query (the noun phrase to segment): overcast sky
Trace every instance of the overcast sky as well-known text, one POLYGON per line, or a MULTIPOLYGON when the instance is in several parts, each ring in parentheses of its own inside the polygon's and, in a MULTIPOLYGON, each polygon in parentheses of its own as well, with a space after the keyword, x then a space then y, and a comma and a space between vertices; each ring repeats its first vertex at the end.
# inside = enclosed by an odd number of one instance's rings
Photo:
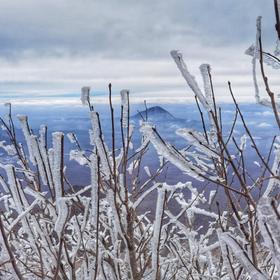
MULTIPOLYGON (((176 102, 189 99, 191 93, 180 76, 169 53, 173 49, 181 50, 190 69, 194 74, 199 75, 198 67, 202 63, 208 63, 212 65, 214 81, 220 100, 226 100, 228 95, 226 83, 231 80, 237 96, 242 100, 249 100, 253 94, 251 71, 251 60, 243 53, 255 40, 255 20, 258 15, 263 15, 263 33, 266 49, 273 50, 275 43, 273 0, 143 0, 139 1, 125 0, 0 0, 0 94, 8 97, 17 94, 23 98, 30 97, 38 102, 46 99, 47 95, 57 95, 57 100, 62 96, 79 91, 83 85, 89 85, 99 94, 106 89, 108 83, 112 82, 115 93, 124 88, 130 88, 134 102, 142 102, 145 98, 152 102, 176 102)), ((271 83, 276 87, 278 86, 277 75, 271 72, 271 83)))

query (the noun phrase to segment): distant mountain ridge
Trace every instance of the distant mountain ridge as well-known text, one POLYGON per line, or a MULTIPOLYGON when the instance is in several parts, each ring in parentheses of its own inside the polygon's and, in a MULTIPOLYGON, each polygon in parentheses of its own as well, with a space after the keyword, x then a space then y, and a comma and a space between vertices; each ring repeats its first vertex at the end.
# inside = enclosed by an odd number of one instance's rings
POLYGON ((142 119, 143 117, 145 120, 147 115, 148 121, 162 121, 164 120, 169 121, 173 121, 177 119, 170 113, 166 110, 159 106, 155 106, 151 107, 146 110, 141 111, 131 117, 134 119, 142 119))

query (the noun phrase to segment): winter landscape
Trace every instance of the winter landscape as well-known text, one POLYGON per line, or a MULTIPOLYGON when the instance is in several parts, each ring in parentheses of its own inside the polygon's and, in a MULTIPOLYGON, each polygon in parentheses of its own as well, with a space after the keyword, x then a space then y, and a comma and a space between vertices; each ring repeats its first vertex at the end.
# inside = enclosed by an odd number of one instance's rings
MULTIPOLYGON (((165 23, 161 17, 157 26, 152 19, 159 13, 169 19, 165 33, 176 33, 174 44, 182 45, 181 36, 187 36, 188 40, 200 38, 203 46, 197 58, 209 47, 209 60, 213 59, 215 65, 226 62, 228 45, 223 49, 212 36, 206 48, 203 37, 188 29, 183 31, 171 12, 179 16, 181 8, 209 17, 217 11, 226 21, 239 18, 240 31, 232 30, 230 45, 245 47, 238 56, 245 57, 234 64, 234 53, 230 57, 232 63, 228 69, 225 65, 215 73, 215 69, 201 60, 197 71, 188 56, 197 46, 190 44, 186 52, 170 49, 167 54, 170 64, 162 61, 159 54, 151 53, 151 64, 141 64, 136 55, 131 61, 124 58, 123 66, 115 66, 115 58, 110 60, 112 53, 97 43, 93 52, 97 55, 98 47, 103 48, 104 65, 99 56, 95 69, 83 69, 76 53, 78 49, 84 57, 88 51, 71 45, 69 55, 62 54, 69 38, 76 33, 84 44, 93 42, 82 39, 89 29, 76 30, 88 15, 84 7, 97 8, 103 17, 96 16, 95 28, 102 21, 114 27, 90 32, 104 31, 112 34, 117 22, 109 8, 114 8, 121 13, 117 2, 111 0, 110 5, 81 1, 81 11, 76 3, 53 4, 59 10, 77 7, 76 12, 57 17, 63 23, 56 43, 49 43, 53 29, 31 27, 33 34, 44 34, 39 40, 29 34, 9 36, 0 30, 3 46, 0 50, 3 76, 0 80, 0 223, 0 279, 171 280, 249 279, 253 280, 280 279, 280 207, 279 202, 280 172, 280 107, 278 71, 280 67, 280 1, 274 0, 268 6, 261 1, 226 3, 214 0, 208 11, 201 12, 207 1, 177 1, 173 8, 164 1, 147 16, 147 24, 154 27, 159 38, 165 23), (246 33, 247 27, 240 32, 243 14, 247 25, 251 24, 249 42, 235 43, 246 33), (78 69, 57 70, 57 65, 67 66, 71 58, 78 69), (163 66, 172 67, 178 78, 169 78, 169 72, 163 66), (130 65, 131 73, 127 72, 127 82, 131 89, 124 89, 126 67, 130 65), (87 75, 93 70, 94 79, 79 79, 80 74, 87 75), (70 29, 63 29, 68 15, 73 22, 70 29), (154 70, 159 71, 154 81, 148 77, 154 70), (26 48, 27 40, 34 42, 34 49, 26 48), (264 17, 254 15, 253 11, 266 13, 264 17), (69 83, 71 90, 58 88, 69 83), (252 15, 245 17, 250 13, 245 7, 252 7, 252 15), (53 54, 46 52, 45 48, 52 48, 53 54), (89 85, 90 81, 96 81, 96 87, 89 85), (86 16, 76 21, 75 15, 86 16), (265 46, 271 37, 274 43, 265 46), (181 84, 182 88, 174 86, 172 82, 181 84), (229 79, 226 68, 234 77, 229 79), (101 89, 102 80, 106 80, 106 85, 101 89), (38 51, 42 59, 32 53, 38 51), (38 62, 46 64, 35 67, 38 62)), ((24 13, 12 24, 7 20, 10 29, 16 31, 15 25, 28 23, 28 11, 23 9, 24 13)), ((194 17, 191 27, 208 33, 204 20, 194 17)), ((149 39, 143 35, 136 13, 128 21, 139 31, 138 36, 149 39)), ((146 6, 127 3, 122 9, 128 12, 134 9, 146 11, 146 6)), ((45 18, 35 2, 29 0, 28 5, 41 14, 40 23, 46 28, 45 18)), ((18 8, 4 2, 3 7, 9 15, 15 14, 18 8)), ((129 57, 130 53, 116 44, 115 50, 120 56, 129 57)), ((121 32, 124 41, 133 35, 121 32)), ((54 23, 57 10, 52 10, 54 23)), ((35 12, 30 18, 38 20, 35 12)), ((144 39, 135 45, 146 44, 144 39)), ((162 48, 170 47, 168 42, 162 48)))

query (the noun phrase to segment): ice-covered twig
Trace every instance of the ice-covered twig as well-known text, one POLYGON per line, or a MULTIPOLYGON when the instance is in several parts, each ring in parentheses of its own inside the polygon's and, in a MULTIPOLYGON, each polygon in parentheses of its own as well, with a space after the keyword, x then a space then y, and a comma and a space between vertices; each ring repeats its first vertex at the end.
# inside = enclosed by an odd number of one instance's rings
MULTIPOLYGON (((268 53, 263 52, 263 61, 266 65, 270 66, 275 69, 280 69, 280 60, 276 57, 268 53)), ((245 51, 245 55, 246 54, 253 57, 255 56, 256 59, 260 59, 260 51, 256 49, 254 45, 252 45, 245 51)))
POLYGON ((251 278, 251 279, 262 280, 267 280, 268 276, 254 265, 247 254, 241 246, 237 242, 233 236, 232 236, 228 233, 225 232, 220 234, 220 239, 228 245, 231 249, 236 258, 240 261, 243 266, 247 271, 251 278))
MULTIPOLYGON (((196 96, 203 106, 207 111, 211 111, 212 108, 211 107, 206 98, 203 94, 196 81, 194 76, 192 76, 188 70, 187 66, 184 61, 182 53, 176 50, 172 50, 171 53, 171 55, 175 62, 182 75, 196 96)), ((209 94, 208 92, 207 95, 209 94)))
POLYGON ((59 238, 60 238, 66 223, 68 216, 69 211, 68 207, 69 199, 64 197, 61 197, 56 200, 56 205, 58 213, 57 219, 55 223, 55 227, 54 228, 57 233, 59 238))
POLYGON ((274 175, 273 177, 269 179, 267 187, 265 190, 264 194, 263 192, 263 197, 267 197, 268 196, 278 187, 279 187, 280 181, 278 177, 279 177, 280 169, 280 147, 279 143, 275 144, 274 145, 274 159, 273 164, 271 170, 274 175))
POLYGON ((36 201, 35 199, 29 207, 28 207, 21 213, 17 217, 9 226, 9 230, 8 230, 9 232, 16 226, 19 221, 23 218, 38 204, 39 200, 38 198, 36 201))
POLYGON ((62 132, 56 132, 52 134, 53 146, 53 161, 52 172, 54 183, 54 184, 56 199, 57 200, 62 197, 63 193, 63 181, 64 183, 63 174, 63 157, 64 153, 63 148, 63 140, 64 136, 62 132))
POLYGON ((129 109, 129 90, 125 89, 124 89, 120 91, 121 97, 122 115, 122 124, 123 128, 127 128, 128 127, 129 109))
POLYGON ((93 111, 90 116, 91 116, 92 130, 92 141, 96 146, 98 155, 99 155, 101 161, 101 165, 104 173, 107 178, 110 176, 111 172, 111 164, 109 156, 107 152, 105 144, 102 135, 100 123, 99 116, 97 112, 93 111))
POLYGON ((179 128, 181 129, 176 130, 176 134, 182 137, 187 140, 190 145, 194 145, 199 151, 206 155, 209 159, 214 158, 218 159, 220 157, 218 153, 214 150, 216 149, 208 143, 207 142, 204 136, 200 132, 196 131, 193 129, 183 128, 179 128))
POLYGON ((99 177, 98 170, 99 172, 98 164, 98 160, 97 155, 93 153, 90 157, 90 161, 91 181, 91 217, 93 226, 97 229, 98 218, 99 198, 99 188, 98 175, 99 177))
POLYGON ((210 76, 211 68, 209 64, 202 64, 200 67, 200 71, 203 79, 204 85, 205 97, 208 104, 211 110, 208 109, 208 118, 210 122, 211 127, 210 128, 210 132, 209 137, 210 135, 210 144, 214 143, 216 131, 216 126, 214 118, 215 106, 214 101, 214 97, 213 93, 212 84, 210 76))
POLYGON ((37 164, 41 179, 42 179, 43 184, 47 185, 47 179, 46 168, 43 161, 42 156, 40 152, 38 143, 37 138, 38 137, 34 135, 30 135, 30 141, 32 149, 33 152, 32 152, 37 164))
MULTIPOLYGON (((268 107, 272 107, 274 111, 280 109, 280 105, 276 102, 275 103, 273 98, 273 102, 272 104, 272 100, 270 95, 270 100, 267 98, 261 98, 258 83, 256 68, 256 60, 260 60, 261 65, 261 69, 263 70, 262 65, 262 63, 266 63, 274 68, 278 69, 279 65, 279 60, 276 58, 271 56, 271 55, 264 53, 261 49, 261 44, 260 46, 261 38, 261 21, 262 17, 260 15, 257 19, 256 24, 256 30, 257 28, 255 45, 250 47, 246 51, 245 53, 252 56, 252 69, 253 79, 255 91, 255 99, 258 104, 268 107)), ((267 80, 264 80, 268 94, 271 95, 271 93, 268 87, 268 85, 267 80)), ((264 73, 262 71, 263 78, 268 78, 264 77, 264 73)))
POLYGON ((90 100, 90 87, 86 86, 84 87, 82 87, 81 92, 81 99, 82 105, 88 105, 90 100))
POLYGON ((266 197, 261 199, 257 207, 258 221, 259 227, 264 240, 264 244, 269 250, 271 254, 275 264, 277 268, 278 273, 280 276, 280 232, 279 219, 273 209, 272 204, 272 200, 266 197))
POLYGON ((157 206, 156 207, 155 218, 152 241, 153 239, 152 246, 153 246, 152 253, 152 274, 151 279, 153 280, 157 280, 159 277, 159 271, 160 251, 160 245, 161 233, 162 223, 164 211, 164 207, 166 192, 163 188, 158 188, 157 206))
POLYGON ((36 163, 34 156, 32 147, 30 138, 31 134, 30 129, 28 124, 28 120, 27 116, 23 115, 17 115, 18 120, 19 119, 21 126, 26 142, 28 149, 30 161, 35 165, 36 163))
POLYGON ((86 165, 88 164, 88 160, 86 156, 85 157, 85 153, 84 151, 76 150, 71 150, 69 155, 69 159, 75 161, 81 165, 86 165))
POLYGON ((170 145, 169 145, 162 140, 156 131, 153 127, 153 126, 148 123, 143 123, 141 127, 141 131, 145 137, 147 137, 149 140, 153 145, 157 151, 159 155, 161 155, 164 157, 181 170, 190 176, 196 178, 197 180, 204 181, 203 177, 200 176, 204 174, 204 171, 193 165, 191 161, 187 161, 181 154, 170 145))

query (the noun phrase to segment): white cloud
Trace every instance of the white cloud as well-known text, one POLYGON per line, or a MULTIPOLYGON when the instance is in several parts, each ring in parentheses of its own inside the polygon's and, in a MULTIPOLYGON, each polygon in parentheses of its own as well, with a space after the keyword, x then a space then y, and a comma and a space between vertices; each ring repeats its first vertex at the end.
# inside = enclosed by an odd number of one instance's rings
POLYGON ((265 128, 273 126, 272 125, 268 123, 264 122, 262 122, 257 125, 256 126, 260 128, 265 128))
MULTIPOLYGON (((107 84, 111 81, 116 92, 123 88, 130 88, 136 100, 161 100, 167 102, 177 102, 190 99, 191 94, 177 70, 169 55, 169 51, 174 48, 182 50, 191 71, 198 77, 200 76, 198 68, 200 64, 206 62, 211 64, 213 69, 213 79, 218 100, 226 101, 230 99, 226 81, 231 80, 237 98, 242 101, 251 101, 253 94, 250 59, 244 55, 244 50, 254 41, 255 19, 261 12, 264 16, 264 34, 273 34, 273 7, 260 0, 237 1, 203 0, 176 0, 172 2, 165 0, 148 1, 110 0, 106 1, 96 0, 24 0, 16 0, 12 1, 4 0, 0 2, 0 25, 5 28, 0 28, 0 94, 11 93, 30 97, 25 102, 39 102, 42 96, 78 92, 83 85, 91 85, 97 92, 106 91, 107 84)), ((278 89, 279 85, 277 75, 273 73, 269 76, 272 87, 278 89)), ((274 35, 265 36, 266 41, 270 43, 274 35)), ((52 99, 55 103, 59 99, 52 99)))

